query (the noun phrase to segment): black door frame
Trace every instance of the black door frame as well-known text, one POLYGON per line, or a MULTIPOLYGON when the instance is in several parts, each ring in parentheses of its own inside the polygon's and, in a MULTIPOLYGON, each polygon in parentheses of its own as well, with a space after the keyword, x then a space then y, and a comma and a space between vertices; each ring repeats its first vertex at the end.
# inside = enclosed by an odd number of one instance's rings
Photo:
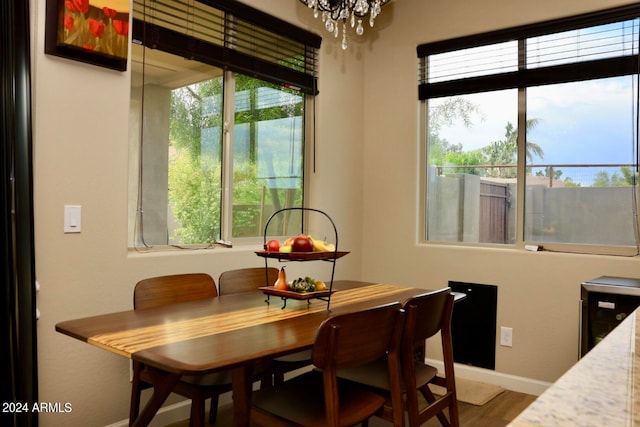
POLYGON ((38 426, 38 415, 32 409, 38 398, 35 286, 35 272, 33 206, 30 44, 29 0, 5 0, 0 3, 0 127, 0 233, 2 244, 0 248, 0 336, 1 396, 3 425, 24 426, 38 426))

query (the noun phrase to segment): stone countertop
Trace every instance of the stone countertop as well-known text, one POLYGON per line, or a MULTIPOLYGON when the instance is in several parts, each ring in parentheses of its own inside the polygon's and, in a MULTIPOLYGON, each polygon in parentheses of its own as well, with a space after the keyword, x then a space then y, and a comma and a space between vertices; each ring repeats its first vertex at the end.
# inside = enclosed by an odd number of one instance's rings
POLYGON ((640 330, 637 324, 640 319, 636 310, 613 330, 606 337, 553 384, 507 426, 512 427, 527 427, 534 426, 557 427, 612 427, 640 425, 640 396, 635 396, 639 393, 636 381, 640 387, 640 373, 636 367, 636 346, 640 341, 635 334, 640 330))

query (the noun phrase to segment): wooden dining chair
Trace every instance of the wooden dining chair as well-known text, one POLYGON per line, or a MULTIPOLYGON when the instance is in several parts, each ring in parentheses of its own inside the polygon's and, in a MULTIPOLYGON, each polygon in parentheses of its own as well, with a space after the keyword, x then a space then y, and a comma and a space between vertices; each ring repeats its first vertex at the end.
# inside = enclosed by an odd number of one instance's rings
POLYGON ((257 267, 253 268, 243 268, 225 271, 219 276, 218 283, 219 294, 222 295, 253 291, 260 287, 267 286, 273 286, 278 277, 279 270, 274 267, 257 267))
MULTIPOLYGON (((220 296, 235 293, 253 291, 262 286, 272 286, 277 279, 279 270, 274 267, 264 268, 260 267, 254 268, 244 268, 225 271, 219 277, 218 284, 220 296)), ((283 382, 286 373, 311 365, 311 350, 305 350, 276 358, 272 362, 271 366, 272 376, 272 383, 277 384, 283 382)))
POLYGON ((312 350, 312 361, 315 369, 275 385, 270 389, 255 391, 252 398, 251 423, 265 427, 301 426, 308 427, 331 427, 361 425, 366 426, 370 417, 381 409, 385 402, 385 397, 370 387, 350 381, 339 379, 336 374, 339 368, 359 366, 381 358, 386 358, 392 384, 399 396, 400 392, 399 349, 402 330, 403 315, 399 302, 343 314, 333 315, 322 322, 316 335, 312 350))
MULTIPOLYGON (((178 303, 216 298, 218 294, 213 278, 207 274, 200 273, 163 276, 145 279, 137 283, 134 290, 134 310, 148 309, 178 303)), ((231 376, 230 371, 222 371, 200 376, 183 376, 176 385, 173 392, 192 400, 190 423, 190 427, 199 427, 204 425, 205 411, 205 400, 210 399, 209 423, 213 424, 216 420, 219 395, 231 390, 231 376)), ((133 361, 133 372, 130 414, 130 426, 138 416, 140 407, 141 393, 143 389, 154 386, 154 378, 146 367, 140 362, 133 361)))
POLYGON ((401 396, 394 397, 385 364, 380 360, 363 367, 340 370, 338 374, 340 377, 371 386, 377 390, 385 390, 387 398, 385 404, 377 415, 384 419, 391 421, 407 411, 410 427, 418 427, 436 415, 443 426, 458 427, 459 422, 455 382, 451 325, 451 319, 454 301, 450 288, 443 289, 422 294, 411 298, 403 303, 406 318, 403 334, 400 357, 402 372, 402 381, 401 396), (439 374, 437 368, 424 363, 424 346, 427 339, 435 336, 439 331, 441 338, 444 375, 439 374), (434 384, 444 388, 444 394, 436 398, 428 384, 434 384), (420 404, 419 391, 427 402, 426 406, 420 404), (444 413, 448 409, 449 419, 444 413))

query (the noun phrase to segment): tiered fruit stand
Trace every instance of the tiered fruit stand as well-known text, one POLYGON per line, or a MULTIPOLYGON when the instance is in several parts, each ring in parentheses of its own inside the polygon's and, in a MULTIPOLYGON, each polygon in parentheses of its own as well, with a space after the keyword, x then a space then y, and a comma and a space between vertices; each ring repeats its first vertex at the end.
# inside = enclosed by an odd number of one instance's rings
POLYGON ((289 290, 284 290, 276 289, 272 286, 261 287, 260 290, 267 295, 266 303, 269 303, 269 299, 271 295, 280 297, 283 301, 282 309, 286 308, 287 299, 306 300, 310 304, 312 299, 319 299, 327 302, 327 310, 330 311, 330 304, 333 287, 336 260, 344 256, 350 252, 346 251, 338 251, 338 234, 335 224, 329 215, 322 211, 312 208, 294 207, 281 209, 273 213, 266 222, 264 232, 264 247, 266 247, 268 227, 273 219, 282 215, 289 211, 297 211, 317 213, 323 216, 328 220, 333 228, 335 241, 334 251, 292 252, 279 252, 263 250, 255 252, 259 256, 265 258, 265 269, 268 268, 269 258, 281 262, 287 262, 294 261, 299 262, 320 260, 332 263, 331 278, 328 286, 326 290, 310 292, 297 292, 289 290))

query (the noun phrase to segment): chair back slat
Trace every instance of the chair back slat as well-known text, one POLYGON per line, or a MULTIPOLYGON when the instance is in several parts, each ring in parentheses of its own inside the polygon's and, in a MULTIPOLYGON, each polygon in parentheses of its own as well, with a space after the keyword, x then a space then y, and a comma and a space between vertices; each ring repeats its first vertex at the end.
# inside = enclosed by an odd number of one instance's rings
POLYGON ((449 299, 454 300, 449 287, 435 291, 429 292, 415 296, 404 302, 403 307, 407 314, 407 325, 405 328, 405 338, 417 342, 422 342, 441 331, 443 324, 443 320, 447 318, 447 311, 448 307, 447 300, 449 299))
POLYGON ((363 365, 384 357, 399 341, 401 335, 403 318, 400 303, 393 303, 356 312, 336 315, 324 320, 317 333, 312 352, 312 361, 315 366, 321 369, 337 369, 363 365))
POLYGON ((210 275, 203 273, 190 273, 188 274, 183 274, 155 277, 142 280, 137 283, 134 290, 134 309, 142 309, 163 306, 178 303, 218 297, 214 279, 210 275))
POLYGON ((253 291, 262 286, 272 286, 277 279, 279 270, 274 267, 262 268, 264 267, 258 267, 254 268, 245 268, 226 271, 219 276, 218 285, 220 295, 226 295, 236 293, 253 291))

